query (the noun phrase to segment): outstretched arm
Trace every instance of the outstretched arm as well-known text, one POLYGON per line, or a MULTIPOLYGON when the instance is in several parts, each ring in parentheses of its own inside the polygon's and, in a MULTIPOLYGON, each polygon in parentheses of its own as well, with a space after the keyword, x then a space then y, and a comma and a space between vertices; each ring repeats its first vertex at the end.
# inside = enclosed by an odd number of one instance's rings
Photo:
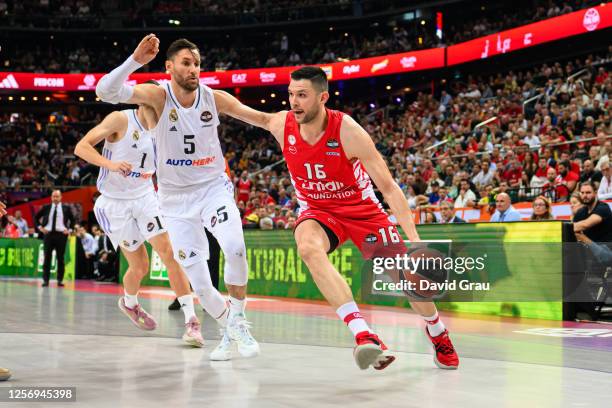
POLYGON ((402 228, 411 242, 416 242, 420 241, 408 202, 400 188, 393 178, 387 166, 368 133, 357 123, 350 116, 345 115, 341 126, 340 137, 346 154, 349 159, 359 159, 366 171, 383 195, 391 210, 402 228))
POLYGON ((116 111, 106 116, 102 122, 88 132, 77 144, 74 154, 86 161, 99 167, 102 167, 115 172, 120 172, 126 175, 131 172, 132 166, 127 162, 114 162, 102 156, 94 147, 103 140, 116 134, 123 135, 126 130, 128 122, 126 117, 123 113, 116 111))
POLYGON ((268 113, 256 110, 242 103, 236 98, 227 92, 219 90, 214 91, 215 102, 218 112, 226 114, 234 118, 255 126, 262 128, 271 132, 276 139, 282 144, 283 138, 283 134, 282 130, 284 126, 284 120, 286 115, 286 111, 274 113, 268 113))
POLYGON ((226 114, 234 118, 255 126, 268 130, 270 121, 273 115, 271 114, 256 110, 242 103, 235 97, 227 92, 220 90, 215 90, 214 93, 215 102, 218 112, 226 114))
POLYGON ((130 74, 134 72, 144 65, 152 61, 159 51, 159 39, 153 34, 149 34, 143 38, 133 53, 123 64, 101 78, 96 87, 96 95, 103 101, 115 104, 120 103, 125 103, 151 106, 159 113, 163 107, 165 100, 165 94, 163 89, 153 84, 141 84, 134 86, 130 86, 125 84, 130 74))

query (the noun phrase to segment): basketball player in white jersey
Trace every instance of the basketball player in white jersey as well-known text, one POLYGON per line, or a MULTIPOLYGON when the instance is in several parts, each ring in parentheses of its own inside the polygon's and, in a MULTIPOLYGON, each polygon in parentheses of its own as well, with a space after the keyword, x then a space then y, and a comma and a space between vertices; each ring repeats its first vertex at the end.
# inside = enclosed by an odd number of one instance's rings
POLYGON ((176 258, 185 270, 203 307, 222 327, 223 339, 209 357, 213 360, 227 360, 231 358, 231 340, 236 341, 241 356, 250 357, 259 355, 259 346, 249 331, 249 324, 245 318, 246 289, 248 275, 245 246, 240 215, 234 199, 233 185, 225 173, 225 163, 217 132, 220 113, 232 114, 223 110, 229 94, 199 84, 200 54, 196 45, 184 39, 173 42, 168 48, 165 65, 172 79, 163 86, 144 84, 129 86, 124 83, 130 74, 151 61, 159 52, 159 40, 151 33, 143 39, 134 52, 123 64, 102 78, 97 85, 96 93, 104 101, 114 103, 130 103, 148 106, 155 116, 151 131, 156 141, 157 153, 157 171, 160 205, 167 224, 176 258), (229 294, 228 303, 213 286, 207 264, 208 246, 203 227, 207 229, 215 236, 225 254, 224 278, 229 294))
POLYGON ((123 280, 125 295, 119 299, 119 307, 136 326, 144 330, 154 330, 157 325, 153 317, 142 308, 137 297, 141 281, 149 270, 148 254, 143 244, 146 239, 158 254, 167 268, 170 283, 180 302, 185 316, 186 331, 182 339, 192 346, 202 347, 204 343, 201 333, 200 323, 195 314, 193 300, 188 279, 174 258, 169 236, 165 228, 165 222, 160 212, 157 197, 152 180, 155 169, 155 150, 153 141, 148 129, 145 108, 141 106, 138 110, 134 109, 113 112, 105 117, 103 121, 91 130, 80 140, 75 149, 75 154, 90 163, 101 167, 96 186, 101 194, 94 207, 95 214, 99 224, 116 248, 120 246, 129 266, 123 280), (101 155, 94 147, 103 140, 104 144, 101 155))

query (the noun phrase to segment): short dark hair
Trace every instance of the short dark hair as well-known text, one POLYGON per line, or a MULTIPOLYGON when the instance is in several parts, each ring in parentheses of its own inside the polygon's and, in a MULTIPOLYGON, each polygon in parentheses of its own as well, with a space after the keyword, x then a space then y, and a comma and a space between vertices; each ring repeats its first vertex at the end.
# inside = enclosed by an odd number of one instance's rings
POLYGON ((176 40, 171 43, 167 50, 166 55, 167 60, 171 59, 180 51, 184 49, 188 49, 192 51, 197 51, 199 55, 199 48, 193 43, 186 39, 182 38, 176 40))
POLYGON ((564 166, 566 169, 570 169, 571 167, 570 162, 568 160, 564 160, 559 163, 559 164, 564 166))
POLYGON ((589 181, 585 181, 580 184, 579 188, 578 192, 579 191, 585 186, 590 186, 594 191, 596 190, 594 185, 593 182, 589 181))
POLYGON ((328 91, 328 86, 327 75, 321 68, 313 66, 306 66, 296 70, 291 73, 291 79, 296 80, 310 80, 314 87, 320 92, 328 91))

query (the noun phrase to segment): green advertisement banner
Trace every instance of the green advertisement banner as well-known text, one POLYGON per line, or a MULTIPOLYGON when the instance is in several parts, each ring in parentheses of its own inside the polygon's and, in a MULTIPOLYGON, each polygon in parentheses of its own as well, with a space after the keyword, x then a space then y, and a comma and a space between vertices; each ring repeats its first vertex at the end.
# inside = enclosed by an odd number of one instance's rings
MULTIPOLYGON (((26 238, 13 239, 11 238, 0 238, 0 276, 36 277, 37 278, 42 277, 44 254, 43 241, 38 239, 26 238)), ((76 237, 69 237, 68 240, 64 258, 65 264, 65 273, 64 280, 74 280, 75 274, 76 237)), ((55 251, 52 253, 51 270, 51 279, 54 279, 57 271, 57 261, 55 251)))
MULTIPOLYGON (((534 301, 530 302, 488 301, 486 297, 477 302, 437 302, 440 309, 482 314, 562 320, 561 288, 562 284, 562 259, 560 246, 540 246, 535 265, 532 257, 525 257, 512 252, 518 242, 523 246, 529 243, 560 243, 562 239, 562 222, 520 222, 516 223, 496 223, 425 225, 417 226, 422 240, 439 240, 468 243, 473 247, 482 244, 482 248, 495 248, 489 261, 490 269, 500 275, 496 278, 503 282, 503 289, 508 295, 521 294, 526 291, 543 290, 559 292, 558 301, 534 301), (534 281, 534 273, 538 273, 540 278, 534 281)), ((307 299, 324 300, 306 268, 297 253, 292 231, 245 231, 249 272, 249 293, 261 295, 307 299)), ((328 256, 331 262, 347 281, 357 302, 379 305, 409 307, 406 296, 392 296, 373 293, 366 273, 368 266, 353 243, 349 242, 328 256)), ((169 286, 165 266, 154 252, 151 256, 149 276, 142 283, 146 286, 169 286)), ((128 263, 121 257, 121 277, 125 273, 128 263)), ((221 276, 223 273, 223 258, 221 254, 221 276)), ((226 291, 221 278, 221 290, 226 291)))

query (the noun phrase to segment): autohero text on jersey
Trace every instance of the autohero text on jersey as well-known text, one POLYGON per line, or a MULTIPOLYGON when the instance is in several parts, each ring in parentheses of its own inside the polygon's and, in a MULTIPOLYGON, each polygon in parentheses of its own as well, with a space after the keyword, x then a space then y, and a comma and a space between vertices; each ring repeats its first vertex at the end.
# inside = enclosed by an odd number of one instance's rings
POLYGON ((165 164, 171 166, 188 167, 194 167, 205 166, 210 164, 214 162, 217 156, 209 156, 211 157, 206 157, 199 159, 191 160, 193 159, 168 159, 165 164))

